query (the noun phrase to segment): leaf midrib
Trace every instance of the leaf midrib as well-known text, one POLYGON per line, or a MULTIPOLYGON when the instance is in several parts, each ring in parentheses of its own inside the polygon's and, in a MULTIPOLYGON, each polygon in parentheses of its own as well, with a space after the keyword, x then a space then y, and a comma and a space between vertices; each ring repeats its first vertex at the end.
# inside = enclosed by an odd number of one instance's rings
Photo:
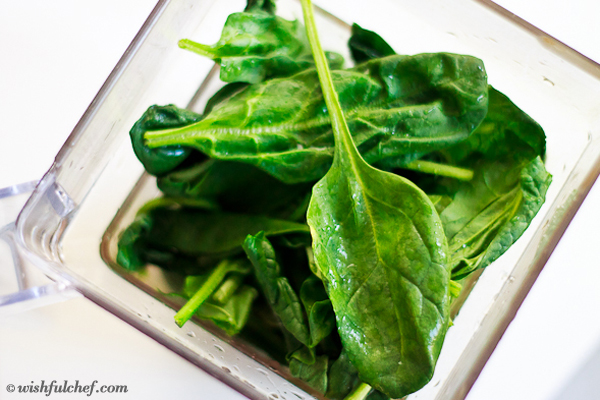
MULTIPOLYGON (((431 264, 438 264, 433 262, 431 251, 425 244, 420 231, 417 228, 413 220, 402 210, 377 198, 371 194, 365 186, 355 160, 353 159, 351 163, 355 178, 359 184, 361 196, 364 200, 370 226, 374 240, 378 263, 377 264, 352 294, 346 303, 343 312, 345 315, 349 305, 355 296, 369 280, 373 274, 379 267, 383 267, 386 278, 386 287, 391 297, 391 290, 389 286, 390 278, 387 272, 392 269, 384 260, 381 255, 378 235, 375 226, 371 203, 370 199, 385 205, 396 210, 402 214, 410 221, 418 235, 421 243, 427 248, 430 258, 431 264)), ((431 299, 427 297, 419 287, 410 279, 399 271, 399 275, 408 282, 417 288, 422 298, 428 301, 436 310, 441 317, 443 314, 438 305, 431 299)), ((394 311, 396 318, 396 324, 401 332, 401 325, 402 317, 398 315, 399 311, 395 306, 394 311)), ((367 164, 363 161, 368 168, 372 168, 367 164)))
MULTIPOLYGON (((453 237, 450 242, 452 243, 454 238, 477 218, 483 212, 491 207, 498 202, 503 198, 509 197, 513 192, 517 192, 515 196, 515 200, 519 198, 519 193, 518 192, 520 188, 518 184, 517 186, 510 191, 498 196, 487 204, 484 208, 470 219, 468 221, 453 237)), ((467 244, 471 242, 474 238, 478 236, 490 226, 494 224, 498 219, 507 214, 508 213, 504 212, 497 217, 492 219, 489 223, 474 233, 461 243, 467 244)), ((514 215, 516 212, 520 203, 520 199, 517 201, 513 201, 509 202, 509 204, 514 202, 516 204, 512 207, 512 211, 507 215, 514 215)), ((457 251, 455 250, 461 246, 456 247, 456 244, 451 245, 451 252, 457 251)))
MULTIPOLYGON (((314 128, 326 126, 331 124, 331 116, 320 116, 301 122, 285 123, 277 125, 268 125, 249 128, 229 127, 225 127, 198 129, 202 124, 206 124, 207 120, 203 120, 182 128, 177 128, 164 130, 148 131, 145 135, 148 145, 152 148, 166 145, 181 144, 192 144, 197 140, 203 138, 208 138, 220 135, 255 136, 267 133, 276 134, 280 133, 305 131, 314 128)), ((375 104, 370 107, 357 107, 350 109, 345 112, 346 118, 352 120, 358 120, 375 113, 401 113, 405 111, 412 110, 427 109, 432 107, 440 101, 436 101, 419 105, 411 105, 386 109, 378 108, 378 104, 375 104)), ((405 140, 430 140, 430 138, 424 138, 410 137, 405 140)))

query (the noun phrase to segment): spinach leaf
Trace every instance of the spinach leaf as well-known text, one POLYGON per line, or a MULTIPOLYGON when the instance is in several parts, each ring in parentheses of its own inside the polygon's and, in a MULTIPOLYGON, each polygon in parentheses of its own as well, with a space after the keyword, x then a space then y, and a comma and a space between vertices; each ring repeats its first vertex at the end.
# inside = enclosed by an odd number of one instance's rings
POLYGON ((396 54, 389 44, 376 33, 362 28, 358 24, 354 23, 352 26, 352 33, 348 43, 353 59, 358 63, 364 62, 372 59, 384 57, 396 54))
POLYGON ((208 114, 219 104, 224 102, 247 87, 249 83, 239 82, 233 82, 227 84, 217 91, 208 101, 205 107, 204 114, 208 114))
POLYGON ((310 342, 310 347, 314 347, 330 334, 335 328, 335 315, 330 301, 321 280, 314 276, 311 276, 304 281, 300 290, 300 298, 308 316, 308 322, 311 339, 310 342))
POLYGON ((243 337, 246 342, 253 344, 256 348, 261 350, 283 365, 288 362, 289 348, 279 320, 273 312, 263 295, 260 295, 255 301, 252 308, 252 315, 248 320, 243 332, 243 337))
POLYGON ((331 363, 331 366, 328 372, 328 388, 326 394, 327 397, 333 400, 342 400, 359 384, 358 371, 350 361, 344 349, 341 353, 336 360, 331 363))
POLYGON ((226 303, 222 304, 214 302, 209 302, 205 303, 197 310, 196 315, 200 318, 210 320, 216 325, 230 335, 236 335, 244 328, 248 320, 254 299, 258 296, 258 292, 252 287, 244 285, 234 294, 230 298, 226 303))
MULTIPOLYGON (((195 315, 200 318, 212 321, 215 325, 222 329, 230 335, 234 335, 240 332, 245 326, 251 311, 253 301, 258 296, 258 292, 253 288, 247 285, 243 285, 230 294, 224 303, 208 298, 199 307, 195 312, 195 315)), ((194 296, 206 282, 209 278, 209 274, 198 276, 190 276, 186 277, 184 288, 180 296, 188 300, 194 296)), ((240 274, 232 275, 238 277, 244 277, 240 274)))
MULTIPOLYGON (((351 363, 343 350, 338 358, 332 361, 332 358, 322 355, 310 360, 307 356, 290 358, 289 364, 292 375, 303 380, 310 386, 326 396, 328 399, 337 400, 349 400, 354 397, 348 397, 360 384, 357 370, 351 363)), ((384 399, 389 400, 389 397, 376 390, 372 390, 369 386, 361 389, 369 394, 358 395, 356 399, 384 399)))
POLYGON ((221 284, 213 294, 212 299, 216 302, 220 304, 226 304, 232 296, 242 284, 245 278, 245 274, 237 273, 236 274, 232 274, 225 280, 221 284))
POLYGON ((144 249, 144 241, 142 238, 146 236, 151 227, 152 222, 146 213, 142 215, 138 215, 132 224, 130 224, 120 236, 118 244, 118 250, 116 260, 119 265, 128 270, 135 271, 146 265, 146 260, 143 255, 144 249))
POLYGON ((284 335, 287 336, 287 345, 289 350, 288 354, 286 358, 289 364, 293 359, 303 364, 309 365, 313 365, 316 360, 316 352, 314 348, 307 347, 300 342, 288 331, 284 329, 284 335))
MULTIPOLYGON (((187 277, 184 292, 189 298, 188 302, 179 310, 175 316, 175 320, 179 327, 182 327, 192 316, 209 298, 222 282, 227 274, 232 273, 247 275, 250 269, 247 261, 242 259, 232 260, 224 259, 215 269, 205 276, 197 277, 187 277), (198 286, 195 291, 190 290, 190 285, 198 286)), ((247 319, 247 314, 243 317, 247 319)), ((213 307, 212 311, 216 312, 213 307)))
POLYGON ((144 134, 151 130, 174 128, 188 125, 201 120, 202 116, 193 112, 175 107, 174 105, 160 106, 155 105, 150 107, 134 125, 130 131, 130 136, 135 154, 142 163, 147 172, 156 176, 167 173, 175 168, 185 161, 192 151, 192 149, 178 144, 166 146, 154 149, 149 148, 144 142, 144 134))
POLYGON ((462 183, 453 200, 440 215, 444 224, 449 240, 449 245, 452 256, 452 278, 458 281, 477 269, 486 267, 506 251, 523 233, 544 202, 547 189, 551 181, 551 175, 546 172, 542 160, 538 157, 526 164, 509 165, 498 162, 482 163, 473 182, 462 183))
POLYGON ((541 158, 545 151, 545 136, 541 127, 500 92, 490 88, 490 107, 487 117, 469 139, 462 143, 441 152, 448 162, 471 168, 475 171, 475 178, 468 182, 442 180, 438 190, 451 194, 452 201, 444 207, 440 214, 449 243, 453 269, 453 280, 461 279, 477 269, 486 267, 500 256, 521 236, 543 204, 546 192, 551 181, 551 176, 545 169, 541 158))
POLYGON ((203 269, 199 262, 194 258, 155 249, 148 245, 147 238, 153 226, 153 219, 150 213, 157 208, 178 208, 185 205, 190 207, 203 208, 207 210, 216 208, 214 204, 202 199, 195 199, 167 198, 161 197, 148 202, 138 210, 136 217, 132 223, 121 234, 118 244, 117 263, 126 269, 133 271, 139 270, 147 264, 156 264, 167 270, 188 274, 194 274, 203 269))
MULTIPOLYGON (((225 82, 238 82, 257 83, 274 77, 291 75, 313 66, 303 27, 298 21, 290 21, 274 15, 274 4, 270 1, 250 1, 245 12, 231 14, 227 19, 220 38, 218 42, 211 46, 198 43, 185 38, 178 43, 180 47, 210 58, 220 65, 220 79, 225 82)), ((333 68, 340 68, 345 60, 338 53, 328 53, 328 59, 333 68)))
POLYGON ((390 397, 381 392, 377 390, 373 390, 367 395, 366 400, 390 400, 390 397))
POLYGON ((306 232, 309 228, 304 224, 253 215, 216 212, 208 212, 187 208, 175 209, 159 208, 151 211, 152 225, 147 235, 147 243, 159 248, 163 248, 189 255, 214 254, 224 253, 240 249, 247 235, 261 231, 264 231, 266 235, 280 235, 290 233, 306 232))
MULTIPOLYGON (((397 55, 365 62, 354 69, 333 71, 333 81, 357 146, 368 163, 391 159, 394 166, 401 166, 428 153, 456 144, 466 138, 482 121, 487 111, 487 87, 485 70, 481 61, 473 57, 442 53, 411 56, 397 55)), ((145 136, 148 146, 153 148, 178 144, 193 147, 213 158, 250 163, 287 183, 308 182, 321 178, 332 164, 334 140, 330 118, 315 71, 308 70, 288 78, 274 79, 248 87, 212 109, 202 121, 179 129, 148 132, 145 136)))
POLYGON ((489 106, 487 116, 475 132, 466 140, 443 151, 447 161, 459 164, 468 164, 467 158, 473 158, 474 154, 493 160, 507 159, 516 160, 531 160, 538 156, 543 157, 545 153, 546 140, 544 132, 538 123, 520 109, 506 96, 489 85, 489 106))
POLYGON ((275 14, 276 6, 274 0, 248 0, 247 5, 244 11, 247 12, 254 12, 260 10, 264 11, 270 14, 275 14))
POLYGON ((429 195, 429 197, 435 207, 438 214, 441 214, 448 205, 452 202, 452 198, 450 196, 446 195, 429 195))
POLYGON ((314 187, 307 217, 311 230, 316 263, 324 277, 327 291, 336 315, 338 331, 347 355, 359 372, 360 380, 394 398, 400 398, 423 387, 431 378, 449 322, 450 284, 447 243, 439 216, 426 194, 411 182, 399 176, 375 169, 366 163, 355 146, 343 113, 317 36, 310 0, 302 0, 305 22, 335 136, 335 154, 332 168, 314 187))
POLYGON ((323 394, 326 392, 328 384, 328 376, 327 376, 329 360, 327 356, 320 356, 311 364, 306 364, 294 358, 291 358, 289 368, 292 375, 306 382, 311 387, 323 394))
POLYGON ((254 236, 249 235, 244 244, 244 249, 254 268, 256 278, 271 308, 283 325, 289 351, 288 360, 291 374, 305 381, 312 387, 323 394, 327 389, 329 359, 327 355, 317 355, 315 347, 332 332, 335 327, 335 321, 331 304, 327 297, 321 281, 313 277, 306 278, 301 287, 299 298, 287 277, 283 276, 280 265, 276 259, 274 248, 262 232, 254 236))
POLYGON ((122 233, 118 244, 117 263, 127 269, 133 271, 138 270, 148 264, 155 264, 166 269, 186 274, 197 274, 216 264, 222 259, 241 252, 244 239, 248 234, 263 231, 268 235, 307 234, 309 229, 305 224, 255 215, 216 212, 206 208, 212 206, 211 202, 192 201, 193 205, 206 206, 202 208, 186 206, 190 200, 182 199, 165 198, 151 201, 141 209, 133 223, 122 233))
POLYGON ((254 272, 258 282, 269 304, 287 331, 293 335, 299 342, 310 348, 311 340, 310 333, 302 307, 297 295, 291 286, 287 278, 282 275, 281 269, 276 259, 275 252, 272 246, 266 238, 264 232, 260 232, 255 235, 248 235, 243 245, 245 251, 254 268, 254 272))
POLYGON ((186 168, 180 168, 168 174, 157 179, 157 184, 163 193, 169 196, 197 199, 208 199, 219 205, 222 211, 263 215, 275 218, 290 218, 299 219, 304 213, 300 215, 294 215, 297 209, 301 207, 312 186, 309 182, 291 185, 283 183, 256 167, 242 163, 210 159, 186 168))

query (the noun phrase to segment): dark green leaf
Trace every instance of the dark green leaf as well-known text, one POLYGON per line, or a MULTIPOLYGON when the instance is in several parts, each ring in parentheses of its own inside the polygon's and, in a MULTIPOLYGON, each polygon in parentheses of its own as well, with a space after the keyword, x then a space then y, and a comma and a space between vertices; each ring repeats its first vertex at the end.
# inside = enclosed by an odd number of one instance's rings
POLYGON ((551 181, 551 176, 545 169, 541 158, 545 151, 545 135, 540 126, 506 97, 491 87, 489 113, 478 129, 464 142, 441 152, 448 162, 471 168, 475 171, 475 177, 469 182, 442 181, 440 190, 451 194, 452 202, 445 206, 440 215, 449 241, 453 270, 453 279, 461 279, 475 270, 487 266, 505 252, 523 233, 544 202, 547 189, 551 181))
POLYGON ((240 250, 246 236, 263 230, 267 236, 291 233, 306 232, 309 228, 304 224, 258 216, 245 214, 221 213, 211 213, 183 208, 176 210, 162 209, 154 209, 151 214, 153 222, 147 236, 147 242, 155 247, 167 249, 189 255, 216 254, 240 250))
POLYGON ((184 207, 195 209, 212 210, 216 210, 220 207, 214 202, 205 198, 190 198, 173 196, 171 197, 160 197, 150 200, 139 209, 137 213, 139 215, 146 214, 157 208, 165 208, 178 209, 184 207))
POLYGON ((135 154, 142 163, 147 172, 153 175, 159 175, 167 173, 175 168, 188 158, 192 149, 178 144, 151 149, 144 143, 144 135, 147 131, 181 127, 201 120, 202 116, 187 110, 180 109, 173 105, 161 106, 155 106, 150 107, 138 121, 134 125, 130 131, 130 136, 135 154))
POLYGON ((270 14, 274 14, 276 9, 275 0, 248 0, 246 8, 243 10, 246 12, 256 12, 261 10, 270 14))
POLYGON ((289 361, 294 360, 307 365, 312 365, 316 360, 316 354, 314 349, 304 346, 294 338, 291 338, 295 340, 288 340, 288 348, 293 349, 287 357, 289 361))
POLYGON ((150 217, 145 214, 141 215, 138 215, 132 224, 128 226, 126 230, 120 236, 118 244, 118 251, 116 259, 117 263, 126 269, 132 271, 138 270, 146 265, 146 261, 142 254, 144 245, 144 241, 140 239, 146 236, 151 227, 152 222, 150 217))
POLYGON ((157 179, 157 183, 162 192, 169 196, 177 196, 196 199, 209 199, 219 205, 223 211, 239 213, 246 213, 269 216, 274 218, 299 219, 304 216, 306 208, 305 199, 309 195, 312 185, 308 183, 290 185, 280 181, 253 166, 242 163, 210 159, 204 162, 196 164, 184 169, 179 169, 157 179), (303 212, 298 213, 299 207, 303 212))
POLYGON ((333 309, 322 282, 316 276, 311 276, 303 282, 300 292, 300 298, 305 308, 308 319, 310 335, 311 336, 310 347, 314 347, 332 332, 335 328, 335 316, 333 309))
POLYGON ((326 395, 329 399, 336 400, 342 400, 359 384, 358 371, 352 364, 343 349, 338 359, 333 362, 328 373, 328 387, 326 395))
MULTIPOLYGON (((348 358, 358 370, 362 381, 394 398, 400 398, 421 388, 431 379, 449 322, 450 278, 447 243, 439 216, 426 194, 411 182, 397 175, 374 169, 364 161, 354 144, 337 97, 317 36, 309 0, 302 1, 308 34, 335 135, 335 155, 332 167, 314 187, 307 217, 311 229, 316 262, 323 276, 336 315, 338 331, 348 358)), ((451 101, 448 107, 456 112, 462 108, 451 101)))
POLYGON ((354 23, 352 26, 352 34, 348 43, 353 59, 358 63, 364 62, 372 59, 384 57, 396 54, 389 44, 376 33, 362 28, 358 24, 354 23))
POLYGON ((245 341, 252 344, 258 349, 262 350, 282 365, 288 363, 289 348, 279 320, 273 312, 263 295, 260 295, 255 301, 252 308, 252 314, 247 322, 243 332, 243 337, 245 341))
MULTIPOLYGON (((411 56, 393 56, 366 62, 351 70, 332 71, 333 77, 340 101, 358 148, 369 163, 390 159, 397 166, 465 139, 481 122, 487 110, 487 90, 486 75, 481 61, 473 57, 440 53, 411 56)), ((156 147, 178 144, 192 146, 214 158, 238 161, 255 165, 281 180, 289 183, 313 181, 323 176, 331 164, 334 144, 333 132, 316 73, 311 70, 283 79, 275 79, 251 86, 215 107, 201 122, 179 129, 147 133, 146 138, 149 146, 156 147)))
POLYGON ((538 156, 544 157, 545 152, 546 140, 544 132, 538 123, 521 110, 504 95, 490 86, 489 91, 489 108, 486 117, 476 131, 466 140, 455 146, 448 149, 443 152, 452 162, 460 164, 464 162, 468 162, 467 158, 472 158, 474 154, 483 155, 489 160, 526 160, 530 161, 538 156))
POLYGON ((137 270, 148 264, 154 264, 169 270, 186 274, 197 274, 202 273, 225 258, 242 251, 241 246, 247 234, 263 231, 268 235, 292 234, 292 238, 301 233, 305 235, 309 234, 308 227, 304 224, 254 215, 212 212, 195 207, 201 205, 211 206, 211 202, 184 200, 176 200, 172 198, 153 199, 143 207, 133 223, 122 233, 118 244, 117 263, 130 271, 137 270), (190 202, 194 207, 182 207, 190 202))
POLYGON ((329 361, 327 356, 318 356, 315 362, 309 365, 301 362, 294 358, 290 360, 289 368, 292 375, 306 382, 310 386, 319 392, 323 394, 327 391, 327 379, 328 363, 329 361))
POLYGON ((254 236, 248 235, 244 243, 243 247, 254 268, 255 275, 264 294, 269 304, 282 323, 286 330, 290 332, 298 341, 308 347, 310 347, 310 334, 305 315, 304 315, 300 301, 291 286, 287 278, 282 275, 281 269, 277 261, 274 249, 266 238, 264 233, 262 231, 254 236))
POLYGON ((368 395, 366 398, 366 400, 390 400, 390 397, 381 392, 377 390, 372 390, 368 395))
POLYGON ((140 239, 140 249, 139 254, 141 259, 144 260, 144 264, 140 265, 140 268, 148 264, 156 265, 166 270, 178 273, 184 275, 194 275, 201 274, 206 272, 224 258, 232 255, 232 252, 221 254, 205 254, 197 256, 184 254, 176 251, 174 252, 170 249, 158 248, 146 242, 146 236, 140 239))
POLYGON ((288 234, 283 236, 275 237, 271 239, 272 243, 277 246, 284 247, 292 249, 302 249, 311 246, 312 240, 310 232, 302 232, 304 233, 292 234, 288 234))
POLYGON ((213 203, 200 199, 196 200, 168 198, 161 197, 150 201, 140 208, 134 221, 121 235, 118 244, 117 263, 127 269, 133 271, 138 270, 149 263, 158 265, 168 270, 188 274, 198 274, 208 266, 215 264, 218 260, 200 260, 180 254, 175 254, 152 247, 147 239, 152 229, 154 219, 150 214, 153 210, 158 208, 179 209, 183 206, 207 209, 215 208, 213 203))

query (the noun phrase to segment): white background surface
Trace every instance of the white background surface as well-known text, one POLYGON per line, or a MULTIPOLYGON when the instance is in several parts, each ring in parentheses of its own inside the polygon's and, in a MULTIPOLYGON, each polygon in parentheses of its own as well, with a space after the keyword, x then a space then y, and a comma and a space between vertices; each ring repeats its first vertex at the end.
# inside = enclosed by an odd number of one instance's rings
MULTIPOLYGON (((0 188, 21 182, 39 179, 52 163, 54 156, 154 6, 155 0, 87 0, 19 1, 0 0, 0 184, 0 188)), ((468 400, 587 400, 600 399, 600 244, 597 227, 600 216, 600 185, 596 185, 573 222, 469 395, 468 400)), ((93 395, 100 398, 160 399, 170 398, 233 399, 240 397, 173 353, 83 298, 0 319, 0 399, 43 398, 9 393, 5 389, 7 384, 22 384, 79 379, 83 385, 98 379, 100 384, 127 384, 130 392, 126 395, 93 395)), ((500 4, 592 59, 600 62, 600 3, 592 0, 575 0, 567 3, 556 0, 500 0, 500 4)), ((51 397, 73 399, 73 395, 51 397)))

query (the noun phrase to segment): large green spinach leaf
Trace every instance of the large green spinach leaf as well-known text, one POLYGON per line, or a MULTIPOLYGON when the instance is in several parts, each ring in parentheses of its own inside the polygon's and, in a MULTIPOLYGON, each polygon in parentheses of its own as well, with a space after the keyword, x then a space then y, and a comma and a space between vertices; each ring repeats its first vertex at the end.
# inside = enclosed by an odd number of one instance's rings
MULTIPOLYGON (((365 62, 354 69, 333 71, 333 81, 357 147, 369 163, 392 158, 395 165, 402 165, 423 155, 459 142, 467 137, 482 121, 487 111, 487 87, 485 70, 481 61, 473 57, 442 53, 411 56, 397 55, 365 62)), ((173 145, 192 146, 213 158, 237 161, 253 164, 286 183, 313 181, 322 177, 331 165, 334 141, 330 118, 315 71, 308 70, 288 78, 274 79, 250 86, 214 107, 202 121, 179 129, 146 132, 147 145, 152 148, 173 145)))
POLYGON ((545 133, 539 124, 519 108, 506 96, 491 86, 489 86, 489 108, 484 120, 478 128, 468 139, 456 145, 443 150, 446 160, 454 163, 466 165, 475 155, 491 160, 509 159, 514 160, 531 160, 538 156, 543 157, 545 153, 546 143, 545 133))
POLYGON ((452 201, 440 215, 444 224, 449 240, 449 245, 452 256, 453 278, 458 281, 477 269, 486 267, 501 255, 521 236, 541 207, 544 202, 546 192, 551 181, 551 176, 545 169, 542 160, 538 157, 528 163, 512 165, 499 162, 482 163, 477 169, 476 177, 470 182, 461 184, 452 201))
POLYGON ((475 172, 474 178, 467 182, 442 180, 438 191, 451 195, 452 199, 448 204, 448 196, 444 196, 446 203, 440 214, 449 242, 453 269, 453 279, 461 279, 477 269, 485 267, 500 256, 521 236, 543 204, 546 192, 551 181, 551 176, 545 169, 541 158, 545 151, 545 134, 538 124, 497 90, 490 88, 490 102, 488 116, 468 140, 441 152, 446 162, 470 168, 475 172))
MULTIPOLYGON (((273 2, 267 1, 250 1, 245 12, 231 14, 227 19, 220 38, 218 42, 211 46, 198 43, 185 38, 179 42, 179 46, 183 48, 212 59, 220 65, 220 79, 226 82, 238 82, 257 83, 278 76, 288 76, 313 66, 309 48, 303 26, 297 21, 290 21, 274 15, 275 6, 273 2)), ((328 58, 333 68, 340 68, 345 60, 337 53, 328 53, 328 58)))
POLYGON ((315 258, 322 275, 336 315, 338 331, 347 355, 359 372, 360 379, 396 399, 419 389, 430 380, 449 322, 449 300, 450 273, 448 269, 448 249, 441 222, 434 206, 425 193, 409 181, 399 176, 375 169, 365 162, 354 144, 344 117, 316 32, 310 0, 302 0, 306 26, 335 136, 335 154, 332 167, 314 187, 307 217, 312 232, 315 258))
POLYGON ((219 212, 203 208, 185 206, 186 202, 183 198, 183 206, 181 201, 151 201, 152 205, 141 209, 134 222, 124 231, 119 239, 117 261, 120 265, 130 270, 137 270, 149 263, 156 264, 164 268, 188 274, 197 274, 212 266, 225 257, 242 252, 241 247, 247 235, 263 231, 268 235, 306 234, 309 230, 306 224, 271 218, 259 215, 242 214, 219 212))

